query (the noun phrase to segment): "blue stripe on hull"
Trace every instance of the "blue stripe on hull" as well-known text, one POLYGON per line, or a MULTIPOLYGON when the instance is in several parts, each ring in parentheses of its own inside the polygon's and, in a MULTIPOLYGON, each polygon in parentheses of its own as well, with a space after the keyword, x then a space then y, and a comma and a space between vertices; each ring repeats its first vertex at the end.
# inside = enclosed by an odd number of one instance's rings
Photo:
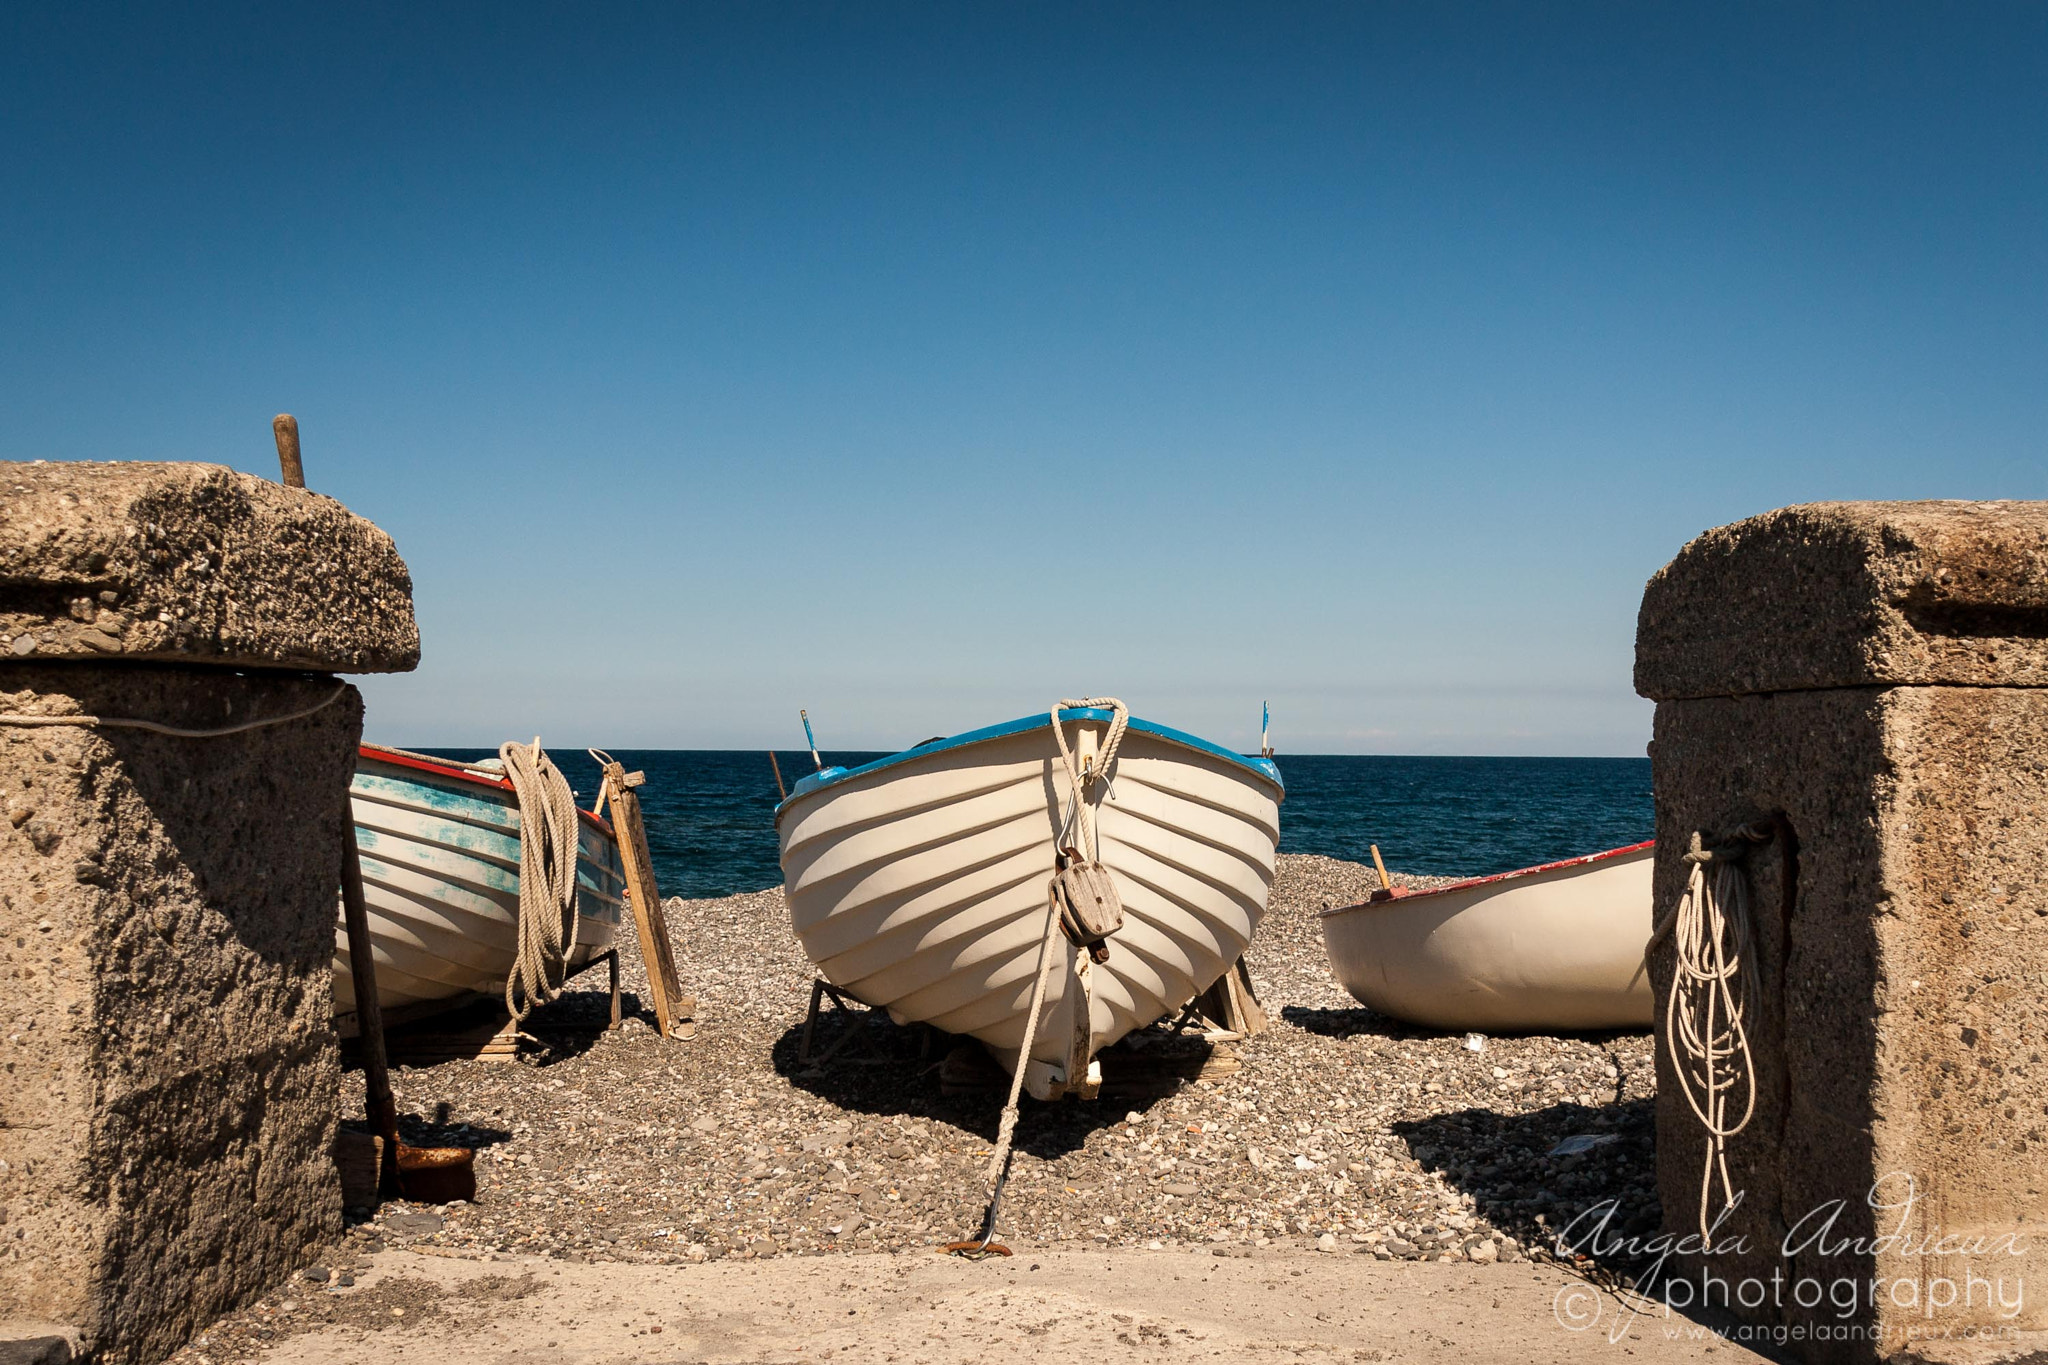
MULTIPOLYGON (((777 820, 791 805, 833 785, 913 759, 1050 726, 1050 713, 1041 713, 938 740, 852 768, 829 767, 799 779, 775 813, 777 820)), ((1128 721, 1128 729, 1229 761, 1260 776, 1284 793, 1284 783, 1277 765, 1269 758, 1246 756, 1174 728, 1134 717, 1128 721)), ((1095 721, 1107 724, 1114 718, 1110 710, 1099 708, 1066 708, 1059 713, 1062 722, 1095 721)))

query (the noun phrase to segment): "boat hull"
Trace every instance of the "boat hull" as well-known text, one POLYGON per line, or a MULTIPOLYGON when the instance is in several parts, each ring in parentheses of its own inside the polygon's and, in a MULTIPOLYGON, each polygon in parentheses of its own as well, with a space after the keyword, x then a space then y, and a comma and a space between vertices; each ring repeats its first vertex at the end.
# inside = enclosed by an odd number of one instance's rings
MULTIPOLYGON (((366 745, 361 749, 350 791, 381 1008, 395 1018, 415 1017, 486 994, 501 993, 516 956, 520 876, 520 817, 516 797, 504 779, 366 745)), ((587 815, 579 821, 577 944, 569 963, 574 971, 611 948, 621 920, 624 888, 623 864, 609 826, 587 815)), ((352 1033, 356 1006, 346 930, 338 915, 333 986, 337 1023, 352 1033)))
POLYGON ((1321 920, 1334 973, 1351 996, 1381 1014, 1425 1027, 1505 1033, 1649 1027, 1654 1007, 1643 956, 1653 925, 1651 844, 1646 843, 1583 858, 1453 885, 1425 893, 1325 911, 1321 920))
MULTIPOLYGON (((982 1040, 1006 1066, 1015 1069, 1047 919, 1047 889, 1070 785, 1045 716, 910 752, 793 794, 777 812, 782 864, 794 932, 825 980, 904 1023, 919 1022, 982 1040)), ((1054 940, 1055 967, 1031 1054, 1063 1082, 1077 1053, 1084 1057, 1177 1009, 1214 983, 1242 954, 1266 908, 1273 875, 1282 789, 1276 770, 1134 720, 1110 772, 1109 788, 1094 805, 1100 858, 1115 878, 1127 916, 1102 964, 1088 966, 1062 935, 1054 940)), ((1070 740, 1091 751, 1107 728, 1108 712, 1075 711, 1066 725, 1070 740)))

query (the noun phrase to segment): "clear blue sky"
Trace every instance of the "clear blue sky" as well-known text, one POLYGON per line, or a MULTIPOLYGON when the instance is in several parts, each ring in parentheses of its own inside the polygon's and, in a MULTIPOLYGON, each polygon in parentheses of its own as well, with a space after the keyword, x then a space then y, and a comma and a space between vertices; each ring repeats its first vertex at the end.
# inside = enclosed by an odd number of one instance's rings
POLYGON ((1267 697, 1283 752, 1640 754, 1649 714, 1629 687, 1635 609, 1644 579, 1698 530, 1789 502, 1841 498, 2048 496, 2048 7, 1810 7, 891 5, 4 8, 0 34, 0 458, 209 460, 274 475, 269 416, 299 414, 311 482, 390 530, 415 574, 425 660, 414 676, 366 680, 372 737, 398 742, 795 747, 803 704, 829 747, 891 747, 1028 712, 1070 691, 1120 692, 1145 715, 1248 747, 1267 697))

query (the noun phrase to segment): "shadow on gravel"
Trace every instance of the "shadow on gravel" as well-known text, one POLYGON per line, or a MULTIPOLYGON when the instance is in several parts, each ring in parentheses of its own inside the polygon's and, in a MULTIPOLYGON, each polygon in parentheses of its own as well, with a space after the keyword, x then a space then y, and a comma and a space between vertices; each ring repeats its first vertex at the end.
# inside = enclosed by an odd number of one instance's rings
POLYGON ((1304 1007, 1291 1005, 1280 1008, 1280 1018, 1290 1025, 1321 1036, 1341 1039, 1358 1036, 1375 1036, 1404 1041, 1441 1036, 1441 1031, 1417 1028, 1363 1007, 1341 1009, 1304 1007))
POLYGON ((468 1147, 481 1150, 505 1142, 512 1137, 511 1131, 500 1127, 455 1121, 444 1101, 428 1113, 408 1112, 399 1114, 399 1134, 402 1145, 421 1147, 468 1147))
MULTIPOLYGON (((388 1061, 394 1072, 422 1072, 447 1063, 501 1054, 506 1044, 499 1036, 508 1020, 501 999, 485 997, 421 1019, 386 1027, 385 1040, 388 1061)), ((565 991, 554 1000, 531 1009, 520 1031, 542 1046, 538 1051, 529 1043, 523 1045, 524 1061, 543 1067, 583 1055, 595 1047, 610 1026, 609 989, 565 991)), ((658 1026, 655 1012, 630 991, 621 991, 621 1026, 637 1021, 652 1030, 658 1026)), ((345 1069, 359 1072, 362 1062, 360 1042, 352 1037, 341 1044, 345 1069)))
MULTIPOLYGON (((1343 1009, 1282 1006, 1280 1016, 1286 1023, 1321 1036, 1339 1039, 1367 1036, 1399 1041, 1442 1039, 1461 1041, 1465 1035, 1440 1029, 1415 1026, 1380 1014, 1363 1006, 1343 1009)), ((1534 1035, 1530 1036, 1579 1040, 1603 1047, 1614 1040, 1641 1036, 1643 1029, 1623 1029, 1534 1035)))
MULTIPOLYGON (((548 1051, 538 1059, 542 1067, 583 1055, 596 1046, 610 1026, 610 997, 608 988, 565 991, 555 999, 530 1011, 522 1030, 545 1045, 548 1051)), ((636 1019, 651 1029, 659 1027, 654 1009, 633 991, 621 989, 621 1026, 636 1019)))
POLYGON ((1654 1100, 1646 1098, 1599 1106, 1563 1103, 1521 1114, 1474 1108, 1389 1125, 1407 1143, 1414 1157, 1448 1184, 1471 1195, 1480 1214, 1522 1242, 1555 1250, 1559 1234, 1567 1234, 1574 1249, 1589 1253, 1589 1263, 1616 1273, 1631 1272, 1639 1262, 1629 1246, 1655 1234, 1660 1218, 1654 1167, 1654 1100))
MULTIPOLYGON (((899 1117, 949 1125, 974 1142, 994 1143, 1008 1089, 995 1087, 948 1095, 939 1077, 946 1053, 964 1040, 925 1026, 900 1027, 879 1010, 857 1015, 822 1015, 810 1046, 813 1057, 828 1051, 850 1028, 855 1034, 820 1066, 798 1063, 804 1029, 800 1023, 785 1031, 770 1050, 773 1070, 794 1085, 846 1111, 878 1117, 899 1117)), ((1122 1124, 1128 1112, 1145 1112, 1157 1099, 1120 1099, 1043 1103, 1025 1097, 1021 1102, 1015 1149, 1049 1161, 1083 1148, 1094 1132, 1122 1124)))

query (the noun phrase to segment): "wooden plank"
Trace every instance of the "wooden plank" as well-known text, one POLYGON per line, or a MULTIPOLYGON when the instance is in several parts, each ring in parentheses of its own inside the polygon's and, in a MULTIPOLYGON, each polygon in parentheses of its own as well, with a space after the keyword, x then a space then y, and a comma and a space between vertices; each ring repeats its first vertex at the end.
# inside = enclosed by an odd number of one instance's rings
POLYGON ((345 1208, 376 1207, 380 1201, 378 1196, 384 1153, 384 1140, 380 1137, 345 1127, 337 1129, 333 1151, 345 1208))
POLYGON ((694 999, 683 995, 674 961, 636 792, 638 774, 629 777, 616 761, 606 765, 604 779, 613 828, 617 835, 641 949, 661 1035, 665 1038, 694 1036, 694 1023, 685 1029, 685 1008, 694 1012, 694 999))
POLYGON ((1209 1021, 1243 1037, 1251 1037, 1265 1030, 1270 1024, 1269 1018, 1253 992, 1246 964, 1241 956, 1226 973, 1194 1002, 1197 1012, 1209 1021))

